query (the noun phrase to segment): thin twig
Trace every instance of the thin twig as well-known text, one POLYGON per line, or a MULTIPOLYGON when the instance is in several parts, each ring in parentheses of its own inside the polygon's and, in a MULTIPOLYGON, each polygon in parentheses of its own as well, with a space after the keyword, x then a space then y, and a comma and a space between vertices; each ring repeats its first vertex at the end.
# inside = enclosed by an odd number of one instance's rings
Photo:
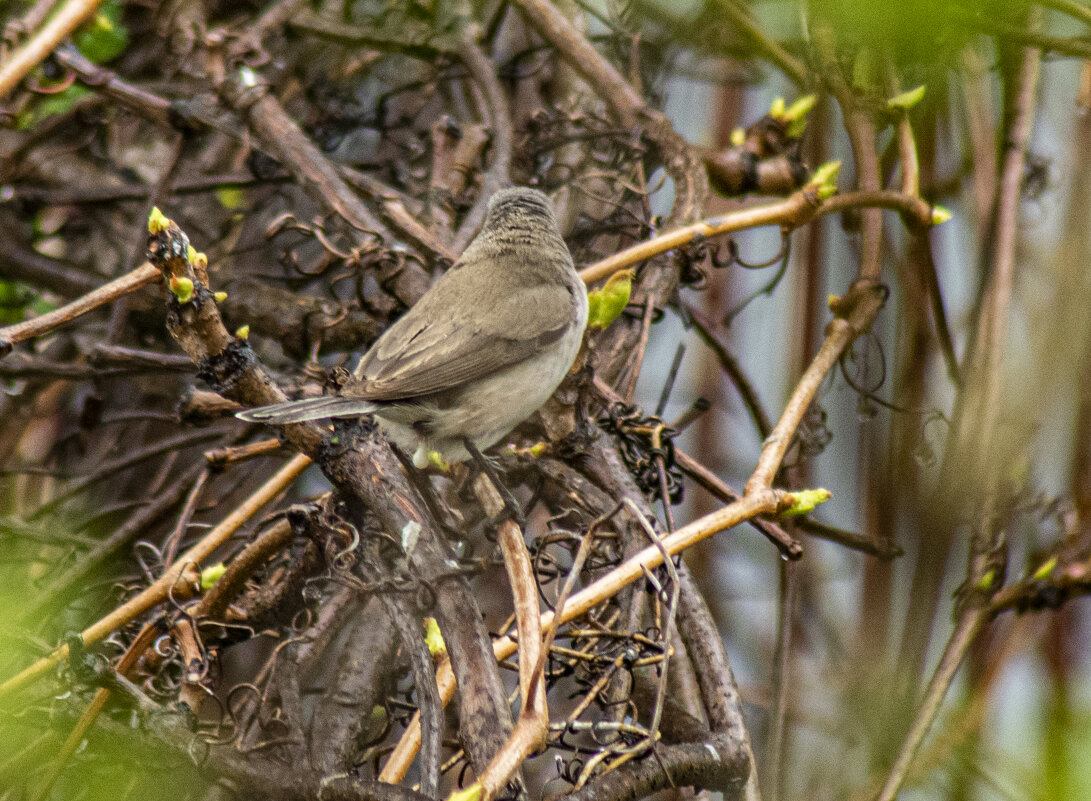
POLYGON ((894 801, 912 765, 915 756, 937 715, 956 672, 974 639, 988 619, 987 609, 970 608, 959 620, 949 639, 904 742, 883 788, 875 801, 894 801))
POLYGON ((131 272, 100 287, 59 308, 29 320, 0 329, 0 356, 6 355, 14 344, 42 335, 84 314, 161 279, 161 272, 149 263, 144 263, 131 272))

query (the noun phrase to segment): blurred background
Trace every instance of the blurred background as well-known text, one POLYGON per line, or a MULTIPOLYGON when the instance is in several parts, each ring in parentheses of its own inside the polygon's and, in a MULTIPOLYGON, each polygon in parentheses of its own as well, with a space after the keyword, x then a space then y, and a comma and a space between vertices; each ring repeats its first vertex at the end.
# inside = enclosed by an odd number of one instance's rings
MULTIPOLYGON (((856 155, 846 128, 845 97, 872 117, 882 187, 901 188, 897 125, 908 121, 919 159, 919 195, 952 215, 927 234, 935 284, 915 236, 895 211, 883 210, 879 257, 887 301, 877 320, 824 382, 788 454, 783 485, 827 488, 834 497, 789 531, 802 541, 805 556, 793 564, 746 525, 722 533, 688 551, 685 557, 714 615, 739 683, 760 771, 775 739, 784 762, 769 798, 870 800, 890 771, 961 610, 969 575, 983 594, 1005 599, 971 645, 905 783, 902 799, 1091 799, 1091 655, 1087 600, 1091 518, 1091 6, 1081 0, 854 0, 557 0, 560 8, 707 160, 739 148, 738 135, 787 104, 813 94, 805 129, 782 150, 809 170, 837 159, 841 192, 857 187, 856 155), (1015 234, 1006 315, 988 368, 999 389, 995 424, 975 443, 972 421, 961 423, 965 449, 987 455, 989 479, 959 469, 953 433, 997 262, 1004 234, 1015 234), (970 545, 984 528, 1001 557, 986 586, 969 563, 970 545), (1009 162, 1018 166, 1014 227, 1004 222, 1002 172, 1009 162), (933 308, 939 298, 962 379, 955 381, 933 308), (1025 147, 1013 138, 1012 113, 1021 101, 1031 120, 1025 147), (899 112, 887 99, 924 86, 920 100, 899 112), (834 46, 820 57, 816 30, 834 46)), ((347 40, 314 20, 378 27, 394 9, 441 36, 458 3, 397 3, 105 3, 73 40, 90 67, 68 57, 44 63, 21 89, 0 101, 0 284, 8 325, 54 307, 141 263, 147 210, 164 204, 223 273, 213 274, 234 300, 224 316, 254 325, 259 352, 287 373, 305 361, 331 366, 374 333, 368 322, 340 316, 338 304, 382 318, 400 307, 342 251, 319 244, 318 208, 261 154, 248 155, 202 92, 214 79, 223 30, 233 42, 266 11, 286 14, 245 57, 275 79, 294 115, 325 155, 422 199, 438 112, 475 108, 445 63, 395 58, 378 43, 347 40), (107 86, 104 67, 163 97, 204 125, 200 140, 157 126, 107 86), (285 334, 246 289, 254 275, 295 293, 319 274, 331 287, 284 324, 306 332, 285 334)), ((178 437, 193 369, 166 357, 146 375, 124 348, 179 356, 162 332, 158 298, 134 296, 68 330, 31 343, 0 362, 0 542, 1 662, 5 677, 152 577, 176 518, 169 515, 126 539, 76 584, 64 569, 126 523, 147 492, 177 491, 174 515, 196 480, 189 464, 204 447, 241 441, 233 422, 186 428, 181 440, 134 466, 117 455, 178 437)), ((703 397, 711 407, 677 437, 678 446, 740 492, 758 460, 763 441, 822 341, 831 297, 845 294, 861 267, 861 211, 824 215, 786 236, 770 227, 708 242, 693 256, 701 272, 653 325, 634 400, 672 422, 703 397)), ((559 199, 578 267, 659 232, 674 208, 674 184, 652 155, 613 150, 595 166, 617 172, 604 179, 582 164, 572 181, 537 146, 558 110, 580 109, 584 133, 606 128, 601 102, 586 97, 538 40, 510 21, 496 27, 493 54, 514 100, 516 180, 534 181, 559 199), (627 158, 647 158, 647 219, 626 228, 596 204, 627 158), (538 69, 550 74, 545 100, 519 95, 520 81, 538 69)), ((0 798, 25 798, 14 779, 29 734, 9 708, 10 745, 0 756, 0 798)), ((771 201, 795 188, 752 186, 729 197, 714 181, 705 217, 771 201)), ((53 798, 108 797, 114 774, 91 771, 95 780, 62 779, 53 798)), ((16 26, 50 3, 2 4, 6 58, 27 33, 16 26)), ((222 510, 244 497, 258 479, 254 471, 212 475, 222 510)), ((689 481, 676 520, 691 521, 723 504, 689 481)), ((504 18, 503 3, 476 3, 470 13, 484 26, 504 18)), ((215 507, 201 504, 186 537, 216 522, 215 507)), ((295 496, 321 492, 325 482, 314 470, 295 496)), ((152 786, 126 777, 124 793, 152 786)))

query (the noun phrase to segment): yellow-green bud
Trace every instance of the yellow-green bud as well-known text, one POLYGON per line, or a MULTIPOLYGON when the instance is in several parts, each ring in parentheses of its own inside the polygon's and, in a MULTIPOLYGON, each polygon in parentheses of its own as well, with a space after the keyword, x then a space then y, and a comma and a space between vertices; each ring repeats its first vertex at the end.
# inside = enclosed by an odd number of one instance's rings
POLYGON ((993 585, 995 581, 996 575, 994 570, 990 569, 975 583, 975 588, 980 591, 988 591, 993 585))
POLYGON ((602 288, 588 293, 588 301, 589 307, 587 328, 601 330, 609 326, 624 310, 628 304, 631 295, 632 281, 636 272, 632 269, 625 269, 613 274, 602 288))
POLYGON ((430 653, 433 658, 438 658, 446 655, 447 651, 445 643, 438 623, 434 617, 429 617, 424 620, 425 630, 425 640, 430 653))
POLYGON ((169 283, 170 290, 180 303, 184 304, 189 302, 192 298, 194 293, 194 285, 192 280, 184 276, 172 276, 169 283))
POLYGON ((200 578, 200 586, 202 591, 206 591, 212 587, 222 576, 226 570, 225 566, 222 562, 205 569, 201 571, 200 578))
POLYGON ((809 94, 799 98, 790 106, 784 111, 780 118, 784 122, 791 122, 804 118, 817 103, 817 95, 813 94, 809 94))
POLYGON ((475 783, 463 789, 452 792, 448 797, 448 801, 480 801, 483 794, 483 786, 478 782, 475 783))
POLYGON ((921 85, 913 89, 903 92, 887 100, 887 105, 889 109, 906 111, 919 103, 925 94, 926 90, 926 85, 921 85))
POLYGON ((171 222, 157 207, 153 207, 149 215, 148 222, 148 230, 150 234, 155 235, 160 233, 165 230, 170 226, 171 222))
POLYGON ((1049 559, 1038 568, 1033 575, 1033 580, 1038 581, 1044 580, 1049 577, 1056 567, 1058 563, 1057 557, 1055 556, 1049 559))
POLYGON ((787 493, 793 502, 789 508, 780 512, 782 516, 792 517, 806 514, 812 511, 817 506, 831 499, 833 494, 825 489, 818 489, 804 490, 787 493))

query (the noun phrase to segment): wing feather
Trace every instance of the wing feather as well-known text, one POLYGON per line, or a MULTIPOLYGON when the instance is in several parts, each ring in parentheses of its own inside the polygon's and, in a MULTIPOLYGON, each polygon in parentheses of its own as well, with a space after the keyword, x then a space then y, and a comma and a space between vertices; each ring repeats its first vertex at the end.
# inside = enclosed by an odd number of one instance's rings
POLYGON ((561 268, 556 268, 557 280, 515 287, 498 287, 494 272, 477 265, 458 264, 445 274, 421 300, 389 328, 365 355, 354 373, 360 382, 352 387, 352 397, 370 400, 392 400, 451 390, 532 356, 546 346, 560 339, 572 323, 576 300, 561 268), (474 315, 466 312, 483 308, 487 313, 474 315))

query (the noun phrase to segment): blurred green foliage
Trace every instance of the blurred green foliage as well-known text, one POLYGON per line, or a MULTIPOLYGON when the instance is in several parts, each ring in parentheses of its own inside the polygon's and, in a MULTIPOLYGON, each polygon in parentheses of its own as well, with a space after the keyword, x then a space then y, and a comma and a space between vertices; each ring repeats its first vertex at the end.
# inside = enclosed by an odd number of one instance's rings
POLYGON ((833 24, 840 46, 852 52, 862 45, 870 50, 888 55, 900 66, 933 66, 951 64, 959 51, 979 32, 971 23, 975 16, 985 16, 991 19, 1017 22, 1028 7, 1026 0, 902 0, 894 4, 887 0, 813 0, 811 13, 821 16, 833 24))
POLYGON ((93 18, 80 28, 74 37, 74 42, 81 53, 93 63, 102 64, 112 60, 121 54, 129 44, 129 31, 123 23, 121 3, 117 0, 107 0, 100 7, 93 18))

